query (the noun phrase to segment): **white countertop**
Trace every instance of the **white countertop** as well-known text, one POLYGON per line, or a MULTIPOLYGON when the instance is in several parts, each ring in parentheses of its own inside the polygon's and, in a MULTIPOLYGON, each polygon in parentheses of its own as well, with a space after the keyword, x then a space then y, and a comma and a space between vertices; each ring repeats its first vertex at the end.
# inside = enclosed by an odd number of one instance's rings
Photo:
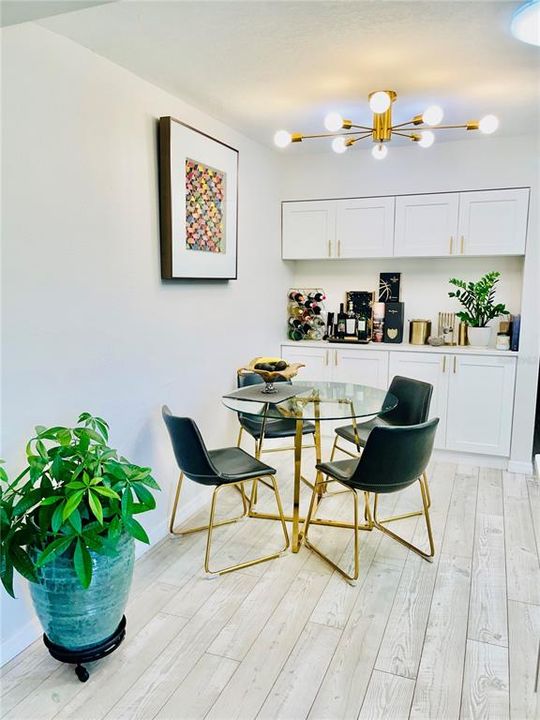
POLYGON ((414 345, 406 342, 400 343, 378 343, 372 342, 364 344, 362 343, 332 343, 325 341, 299 341, 283 340, 282 345, 302 347, 327 348, 337 349, 344 348, 348 349, 355 348, 365 350, 384 351, 427 352, 429 353, 460 354, 517 357, 520 351, 502 350, 498 350, 494 347, 482 348, 478 348, 467 346, 453 346, 445 345, 441 346, 419 345, 414 345))

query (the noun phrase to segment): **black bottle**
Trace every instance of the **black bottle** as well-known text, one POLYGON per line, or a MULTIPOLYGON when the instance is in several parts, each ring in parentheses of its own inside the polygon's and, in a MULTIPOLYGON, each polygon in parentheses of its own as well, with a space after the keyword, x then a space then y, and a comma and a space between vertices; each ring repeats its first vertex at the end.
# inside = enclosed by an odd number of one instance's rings
POLYGON ((342 302, 340 305, 340 310, 337 316, 337 325, 336 334, 338 338, 343 338, 346 333, 346 326, 347 316, 344 310, 344 305, 342 302))

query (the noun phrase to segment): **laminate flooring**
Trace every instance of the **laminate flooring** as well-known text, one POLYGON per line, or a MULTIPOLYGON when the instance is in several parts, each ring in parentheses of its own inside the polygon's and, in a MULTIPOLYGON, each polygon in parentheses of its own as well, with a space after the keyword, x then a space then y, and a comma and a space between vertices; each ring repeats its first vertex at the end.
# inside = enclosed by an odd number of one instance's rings
MULTIPOLYGON (((208 579, 202 570, 205 533, 164 539, 137 562, 128 612, 128 635, 122 646, 109 657, 89 665, 90 681, 81 685, 71 667, 54 661, 39 640, 3 667, 1 712, 5 720, 89 719, 237 720, 438 719, 474 718, 527 720, 540 717, 535 683, 540 635, 539 485, 533 478, 479 467, 434 463, 429 472, 432 501, 432 517, 437 553, 431 564, 376 531, 361 534, 360 577, 354 588, 308 549, 224 576, 208 579)), ((268 553, 282 542, 278 522, 246 520, 216 530, 214 563, 223 565, 268 553)), ((347 566, 352 564, 351 531, 314 526, 312 539, 347 566)), ((383 497, 380 515, 402 513, 421 507, 418 487, 383 497)), ((345 518, 353 515, 349 494, 331 494, 322 502, 319 516, 345 518)), ((264 458, 277 465, 284 504, 290 510, 292 457, 285 453, 264 458)), ((422 517, 395 522, 395 530, 421 544, 427 543, 422 517)), ((232 489, 223 492, 223 512, 235 512, 240 496, 232 489)), ((274 507, 269 489, 260 489, 259 507, 274 507)), ((310 492, 304 487, 302 506, 307 504, 310 492)), ((190 520, 204 523, 205 512, 190 520)))

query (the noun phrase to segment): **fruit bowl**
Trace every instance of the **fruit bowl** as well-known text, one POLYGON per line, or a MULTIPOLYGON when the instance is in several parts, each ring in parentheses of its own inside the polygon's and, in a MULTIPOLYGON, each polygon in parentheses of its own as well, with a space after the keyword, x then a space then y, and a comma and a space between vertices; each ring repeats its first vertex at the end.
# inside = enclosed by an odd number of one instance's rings
POLYGON ((252 360, 245 367, 240 368, 239 372, 251 372, 259 375, 265 383, 265 387, 260 391, 265 394, 277 393, 277 389, 274 387, 273 383, 280 379, 289 381, 297 375, 299 369, 306 365, 298 363, 288 363, 280 358, 272 357, 257 357, 252 360))

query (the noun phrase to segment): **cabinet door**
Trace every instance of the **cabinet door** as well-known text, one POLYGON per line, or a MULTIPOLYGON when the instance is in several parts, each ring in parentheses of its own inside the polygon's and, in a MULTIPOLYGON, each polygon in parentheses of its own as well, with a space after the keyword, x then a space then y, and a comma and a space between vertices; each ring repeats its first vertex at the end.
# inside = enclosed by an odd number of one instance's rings
POLYGON ((314 259, 331 257, 335 255, 334 241, 335 237, 336 201, 308 201, 304 202, 283 202, 282 207, 282 259, 314 259))
POLYGON ((511 435, 515 376, 515 359, 510 357, 490 357, 457 355, 449 358, 453 364, 449 379, 446 445, 448 449, 476 453, 505 456, 509 456, 511 435))
POLYGON ((462 255, 519 255, 525 253, 529 197, 529 189, 510 189, 460 193, 459 230, 459 250, 462 255))
POLYGON ((337 382, 344 382, 355 383, 385 389, 388 385, 388 352, 375 350, 352 349, 331 349, 333 368, 333 380, 337 382))
POLYGON ((306 366, 300 369, 297 378, 298 380, 317 381, 327 381, 331 380, 330 350, 326 348, 310 347, 306 347, 300 342, 293 345, 282 345, 282 358, 289 362, 298 363, 302 363, 306 366))
POLYGON ((446 425, 448 382, 451 358, 441 354, 409 352, 391 352, 389 367, 389 384, 396 375, 429 383, 434 387, 431 401, 429 418, 438 417, 439 423, 435 440, 435 448, 445 448, 446 442, 446 425))
POLYGON ((456 254, 457 245, 456 243, 459 197, 458 193, 446 193, 396 197, 396 210, 394 256, 445 256, 456 254))
POLYGON ((358 199, 337 201, 336 210, 336 251, 339 258, 392 257, 393 253, 394 215, 395 197, 381 197, 377 198, 358 199))

